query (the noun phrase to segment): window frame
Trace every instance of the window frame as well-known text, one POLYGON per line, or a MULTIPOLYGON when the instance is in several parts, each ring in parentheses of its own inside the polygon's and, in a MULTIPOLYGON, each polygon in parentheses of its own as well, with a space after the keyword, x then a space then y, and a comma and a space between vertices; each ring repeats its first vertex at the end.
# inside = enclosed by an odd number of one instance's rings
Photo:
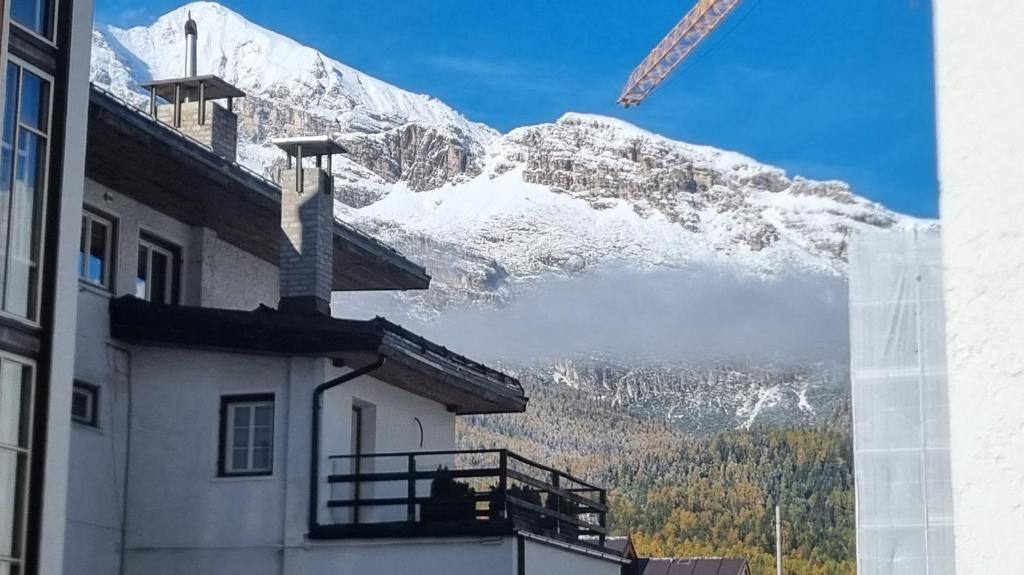
POLYGON ((117 266, 117 249, 118 223, 117 219, 84 205, 82 215, 82 226, 80 242, 84 239, 85 245, 80 247, 80 255, 81 259, 79 263, 79 281, 91 286, 114 292, 117 266), (104 256, 106 262, 105 277, 99 284, 88 277, 88 260, 92 245, 92 225, 95 221, 107 227, 108 231, 104 256))
MULTIPOLYGON (((12 143, 12 170, 17 170, 17 154, 20 130, 25 129, 46 141, 44 154, 41 160, 42 176, 39 185, 42 192, 38 206, 38 217, 39 227, 33 239, 38 250, 36 272, 36 283, 33 296, 34 304, 25 316, 6 310, 8 293, 7 286, 0 286, 0 315, 36 327, 40 326, 40 316, 43 278, 46 268, 45 240, 47 231, 47 218, 51 192, 50 188, 53 133, 53 115, 55 80, 52 74, 7 51, 5 68, 1 71, 6 79, 7 66, 15 65, 20 69, 16 99, 14 139, 12 143), (30 126, 24 126, 21 121, 21 96, 22 76, 27 71, 47 82, 49 87, 46 106, 47 130, 44 132, 30 126)), ((8 259, 3 259, 0 263, 5 269, 3 281, 8 282, 8 259)), ((5 258, 10 258, 10 228, 9 228, 5 258)), ((2 117, 0 117, 0 130, 2 130, 2 117)), ((12 177, 12 199, 14 190, 12 177)))
POLYGON ((20 571, 25 568, 28 550, 29 526, 29 494, 32 488, 33 477, 31 461, 34 454, 35 403, 38 384, 37 377, 37 364, 34 360, 15 354, 0 350, 0 372, 3 364, 12 363, 18 364, 27 372, 27 376, 23 373, 21 397, 21 412, 19 416, 20 437, 18 444, 0 443, 0 451, 15 453, 15 466, 24 465, 15 468, 16 480, 12 530, 12 556, 0 555, 0 566, 13 566, 20 571))
MULTIPOLYGON (((146 268, 147 272, 145 297, 141 298, 152 303, 152 265, 154 252, 160 253, 166 257, 170 267, 165 286, 168 296, 168 301, 154 302, 166 305, 180 305, 180 299, 182 278, 181 269, 182 250, 179 246, 150 234, 140 231, 136 254, 138 259, 138 253, 144 246, 147 250, 147 261, 146 268)), ((136 285, 133 293, 138 297, 137 289, 138 273, 138 261, 136 261, 136 285)))
POLYGON ((100 387, 83 381, 75 380, 73 383, 72 411, 71 416, 73 422, 82 425, 97 429, 99 428, 100 402, 100 387), (83 417, 77 416, 74 412, 74 393, 85 393, 89 398, 89 404, 90 410, 87 417, 83 417))
MULTIPOLYGON (((223 395, 220 402, 217 477, 227 478, 238 477, 263 477, 274 476, 274 461, 277 425, 276 419, 277 415, 275 393, 258 393, 254 394, 223 395), (256 469, 236 470, 231 468, 229 459, 234 446, 232 429, 233 415, 232 409, 242 406, 255 407, 269 405, 271 409, 271 420, 269 466, 265 469, 256 469)), ((249 458, 251 462, 254 445, 250 444, 246 446, 249 451, 249 458)), ((254 432, 250 428, 250 439, 254 432)))
MULTIPOLYGON (((43 34, 18 21, 10 14, 7 19, 12 27, 16 27, 18 31, 29 35, 34 39, 45 44, 50 47, 55 49, 59 48, 56 38, 59 21, 61 4, 60 0, 42 0, 50 3, 50 12, 47 24, 47 30, 48 34, 43 34)), ((8 12, 10 12, 13 4, 14 0, 8 0, 8 12)))

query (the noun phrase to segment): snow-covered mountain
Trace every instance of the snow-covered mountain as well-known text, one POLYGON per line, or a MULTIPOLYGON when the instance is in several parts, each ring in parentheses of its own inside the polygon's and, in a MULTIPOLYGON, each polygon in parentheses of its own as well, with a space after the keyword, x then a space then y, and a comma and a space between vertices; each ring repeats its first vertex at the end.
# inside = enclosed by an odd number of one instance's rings
MULTIPOLYGON (((503 309, 553 278, 582 278, 609 268, 646 272, 712 266, 759 283, 786 274, 801 273, 836 278, 844 277, 847 237, 854 230, 918 225, 914 221, 854 194, 844 182, 811 182, 737 153, 674 141, 612 118, 570 112, 549 124, 522 127, 505 134, 467 118, 435 98, 407 92, 351 68, 322 53, 259 26, 216 3, 195 2, 168 13, 148 26, 126 29, 97 25, 93 35, 92 81, 141 106, 138 81, 180 76, 184 73, 184 22, 190 13, 199 26, 198 72, 217 74, 248 93, 240 105, 240 162, 271 176, 283 160, 268 140, 278 136, 327 133, 345 142, 352 153, 336 165, 337 216, 375 234, 427 266, 435 281, 429 293, 393 295, 402 313, 425 324, 461 311, 503 309)), ((804 413, 813 413, 804 382, 796 382, 795 392, 772 401, 804 413)), ((764 390, 720 388, 723 393, 747 395, 733 411, 733 423, 748 424, 751 400, 764 390)), ((552 381, 581 386, 562 368, 548 370, 552 381)), ((626 402, 633 391, 616 390, 612 395, 626 402)), ((657 402, 657 397, 644 392, 643 403, 657 402)))

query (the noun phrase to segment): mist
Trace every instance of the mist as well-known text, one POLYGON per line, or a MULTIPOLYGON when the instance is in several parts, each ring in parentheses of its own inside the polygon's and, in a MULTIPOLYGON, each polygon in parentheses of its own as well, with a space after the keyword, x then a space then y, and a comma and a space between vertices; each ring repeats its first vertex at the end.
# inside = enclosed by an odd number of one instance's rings
POLYGON ((349 318, 382 315, 454 350, 479 360, 529 362, 546 359, 592 355, 619 360, 643 359, 662 362, 689 362, 715 361, 751 364, 801 364, 846 361, 848 350, 847 281, 833 276, 791 272, 764 279, 710 267, 691 267, 686 269, 648 271, 605 269, 567 278, 552 278, 535 283, 503 308, 449 310, 427 323, 409 316, 394 296, 355 295, 338 298, 339 307, 349 318))

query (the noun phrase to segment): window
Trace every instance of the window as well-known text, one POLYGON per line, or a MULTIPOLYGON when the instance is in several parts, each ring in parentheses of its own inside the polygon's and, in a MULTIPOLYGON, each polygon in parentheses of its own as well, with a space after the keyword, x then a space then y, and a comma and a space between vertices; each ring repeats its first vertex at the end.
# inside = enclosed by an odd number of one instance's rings
POLYGON ((24 559, 25 509, 28 482, 28 467, 31 423, 30 419, 33 385, 32 367, 28 363, 3 355, 0 359, 0 573, 19 573, 24 559))
POLYGON ((19 25, 47 39, 52 39, 54 4, 54 0, 11 0, 10 18, 19 25))
POLYGON ((272 394, 265 395, 227 396, 222 398, 221 413, 221 442, 219 474, 223 476, 258 475, 271 475, 273 466, 274 398, 272 394))
POLYGON ((107 288, 112 288, 113 264, 114 224, 111 220, 84 210, 82 218, 82 231, 80 241, 79 270, 80 278, 89 283, 107 288))
POLYGON ((73 387, 72 404, 72 421, 93 427, 98 427, 98 407, 99 387, 81 382, 75 382, 73 387))
POLYGON ((156 303, 174 304, 178 303, 179 279, 179 258, 177 249, 156 240, 141 238, 139 243, 138 258, 138 267, 135 296, 156 303))
POLYGON ((0 143, 0 309, 8 313, 32 320, 37 319, 40 244, 42 240, 42 218, 48 149, 49 92, 50 82, 11 61, 7 66, 6 89, 6 106, 4 112, 2 139, 0 143))

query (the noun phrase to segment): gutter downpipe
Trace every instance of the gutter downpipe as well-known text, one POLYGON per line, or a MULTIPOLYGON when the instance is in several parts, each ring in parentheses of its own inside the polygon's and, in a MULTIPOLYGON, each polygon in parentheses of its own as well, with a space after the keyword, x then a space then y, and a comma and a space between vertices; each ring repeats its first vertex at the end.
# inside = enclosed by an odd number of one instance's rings
POLYGON ((311 456, 310 496, 308 525, 310 534, 314 535, 319 531, 318 512, 319 499, 318 495, 320 462, 319 452, 320 446, 320 433, 322 412, 321 397, 324 392, 381 368, 386 363, 386 357, 382 354, 378 354, 378 359, 371 363, 323 383, 316 387, 313 394, 312 405, 313 414, 312 421, 311 456))

